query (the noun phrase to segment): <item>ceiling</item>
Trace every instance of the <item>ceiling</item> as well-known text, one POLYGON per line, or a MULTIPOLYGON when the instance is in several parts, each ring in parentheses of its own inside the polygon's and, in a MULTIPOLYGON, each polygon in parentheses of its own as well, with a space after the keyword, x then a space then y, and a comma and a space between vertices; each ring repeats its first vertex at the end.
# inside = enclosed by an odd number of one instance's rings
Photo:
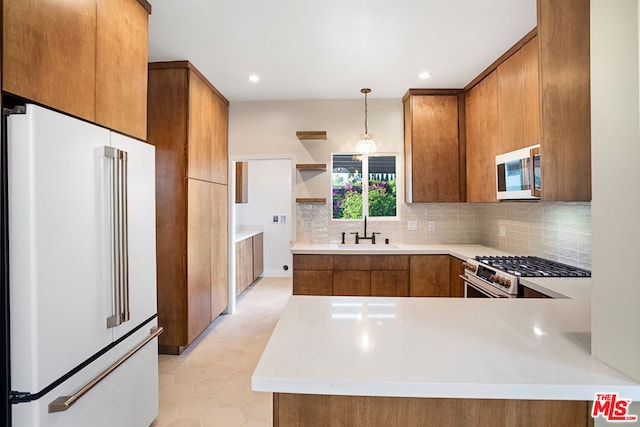
POLYGON ((462 88, 536 25, 536 0, 313 0, 150 0, 153 8, 149 23, 149 61, 189 60, 231 101, 326 99, 361 98, 360 88, 371 87, 370 98, 399 98, 410 88, 462 88), (420 80, 417 75, 424 70, 432 74, 427 80, 420 80), (257 74, 261 80, 255 84, 247 79, 252 74, 257 74))

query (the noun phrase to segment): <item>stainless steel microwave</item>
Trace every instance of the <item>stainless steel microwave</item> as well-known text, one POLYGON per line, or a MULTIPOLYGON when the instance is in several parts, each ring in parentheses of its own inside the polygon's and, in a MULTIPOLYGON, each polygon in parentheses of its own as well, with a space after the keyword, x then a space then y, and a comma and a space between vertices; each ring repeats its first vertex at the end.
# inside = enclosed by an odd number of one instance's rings
POLYGON ((497 200, 535 200, 540 199, 541 189, 540 158, 540 145, 534 145, 525 148, 502 154, 496 156, 497 190, 497 200))

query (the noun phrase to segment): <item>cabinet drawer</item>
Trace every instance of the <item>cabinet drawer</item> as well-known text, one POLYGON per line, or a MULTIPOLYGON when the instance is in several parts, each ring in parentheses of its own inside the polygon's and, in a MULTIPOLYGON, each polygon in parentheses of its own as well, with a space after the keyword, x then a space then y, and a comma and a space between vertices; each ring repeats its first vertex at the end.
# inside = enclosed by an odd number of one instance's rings
POLYGON ((409 275, 408 271, 371 271, 371 296, 396 297, 405 297, 409 296, 409 275))
POLYGON ((366 255, 346 255, 342 256, 338 255, 333 255, 333 270, 336 271, 342 270, 359 271, 369 271, 371 268, 371 257, 366 255))
POLYGON ((379 255, 374 258, 371 263, 371 269, 374 270, 388 271, 397 270, 402 270, 409 271, 409 255, 379 255))
POLYGON ((370 279, 370 271, 334 271, 333 276, 333 295, 340 296, 369 296, 371 292, 370 279))
POLYGON ((293 255, 293 266, 294 270, 333 270, 333 255, 293 255))
POLYGON ((304 270, 293 270, 293 295, 322 295, 329 296, 333 294, 333 273, 329 270, 322 271, 304 270))

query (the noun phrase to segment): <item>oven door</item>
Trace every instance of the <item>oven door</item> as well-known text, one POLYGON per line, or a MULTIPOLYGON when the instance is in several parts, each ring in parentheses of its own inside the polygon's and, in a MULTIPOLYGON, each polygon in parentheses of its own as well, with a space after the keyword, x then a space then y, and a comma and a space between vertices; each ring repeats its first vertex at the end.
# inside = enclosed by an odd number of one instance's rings
POLYGON ((463 280, 465 284, 464 291, 464 298, 510 298, 515 297, 515 295, 511 295, 501 291, 495 288, 483 284, 477 280, 470 279, 470 277, 463 275, 458 276, 463 280))

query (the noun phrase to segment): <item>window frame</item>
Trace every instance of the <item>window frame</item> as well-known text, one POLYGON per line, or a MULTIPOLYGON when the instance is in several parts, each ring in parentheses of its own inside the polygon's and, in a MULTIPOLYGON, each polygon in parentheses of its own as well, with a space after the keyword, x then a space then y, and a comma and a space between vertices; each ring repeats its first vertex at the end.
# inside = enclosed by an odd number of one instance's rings
POLYGON ((354 152, 336 152, 331 154, 329 196, 330 205, 329 214, 331 221, 363 221, 365 216, 369 219, 374 219, 377 221, 397 221, 401 218, 399 214, 400 202, 399 180, 400 174, 398 173, 399 157, 398 153, 377 152, 373 154, 362 154, 354 152), (357 219, 349 218, 333 218, 333 181, 334 159, 334 155, 349 155, 362 157, 362 169, 361 173, 362 177, 362 218, 357 219), (395 169, 396 190, 395 205, 395 216, 379 216, 371 217, 369 214, 369 163, 368 161, 369 157, 386 157, 394 157, 395 169))

